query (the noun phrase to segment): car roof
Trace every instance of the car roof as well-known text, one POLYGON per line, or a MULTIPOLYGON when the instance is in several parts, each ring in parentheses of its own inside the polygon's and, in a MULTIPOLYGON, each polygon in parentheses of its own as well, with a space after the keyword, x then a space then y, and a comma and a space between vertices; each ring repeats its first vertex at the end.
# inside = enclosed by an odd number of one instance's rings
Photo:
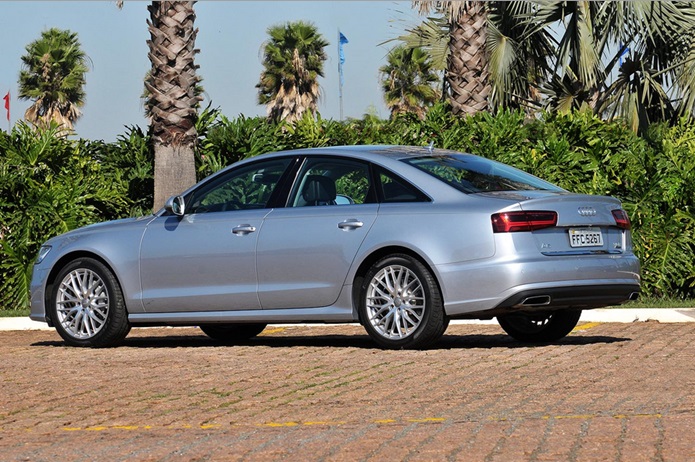
POLYGON ((351 145, 349 146, 338 146, 311 148, 274 152, 273 155, 305 155, 309 156, 333 154, 338 155, 346 155, 352 157, 368 159, 376 157, 380 157, 399 160, 416 157, 432 157, 449 155, 454 154, 463 154, 459 152, 442 149, 437 149, 426 146, 373 145, 351 145))

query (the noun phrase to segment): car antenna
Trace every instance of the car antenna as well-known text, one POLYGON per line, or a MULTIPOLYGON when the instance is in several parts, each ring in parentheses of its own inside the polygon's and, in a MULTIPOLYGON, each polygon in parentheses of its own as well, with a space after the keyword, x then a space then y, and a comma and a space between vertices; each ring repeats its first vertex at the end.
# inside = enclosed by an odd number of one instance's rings
POLYGON ((430 141, 430 142, 427 148, 430 154, 434 153, 433 152, 434 145, 434 141, 430 141))

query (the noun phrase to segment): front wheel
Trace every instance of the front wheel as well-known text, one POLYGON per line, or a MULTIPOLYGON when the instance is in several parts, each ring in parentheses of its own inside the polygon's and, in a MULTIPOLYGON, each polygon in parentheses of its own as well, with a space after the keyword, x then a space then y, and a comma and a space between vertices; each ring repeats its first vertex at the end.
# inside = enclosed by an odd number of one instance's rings
POLYGON ((84 257, 70 262, 59 272, 53 288, 49 310, 57 331, 67 344, 74 346, 89 347, 106 347, 115 345, 127 335, 130 330, 124 298, 119 283, 111 270, 98 260, 84 257))
POLYGON ((498 316, 498 321, 503 330, 512 337, 519 341, 529 343, 543 343, 556 341, 568 335, 574 328, 577 324, 581 315, 581 310, 557 310, 557 311, 534 313, 515 313, 498 316))
POLYGON ((408 255, 397 254, 383 258, 375 263, 367 273, 362 286, 359 307, 361 320, 371 338, 383 347, 395 349, 412 348, 422 348, 428 346, 440 338, 446 329, 447 323, 440 290, 431 272, 418 260, 408 255))
POLYGON ((267 324, 255 323, 240 323, 238 324, 217 324, 201 325, 200 328, 206 335, 215 340, 229 342, 235 342, 244 341, 256 336, 264 330, 267 324))

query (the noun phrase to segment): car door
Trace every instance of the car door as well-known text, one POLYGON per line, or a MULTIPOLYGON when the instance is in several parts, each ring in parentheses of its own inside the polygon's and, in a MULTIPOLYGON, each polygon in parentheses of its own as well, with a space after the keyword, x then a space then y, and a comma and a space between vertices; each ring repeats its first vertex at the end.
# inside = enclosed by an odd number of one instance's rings
POLYGON ((184 198, 186 204, 183 216, 161 216, 153 220, 145 231, 141 246, 140 259, 143 307, 148 312, 225 311, 260 309, 260 304, 257 295, 256 248, 258 236, 265 216, 269 213, 268 203, 290 159, 274 159, 251 164, 229 171, 217 178, 203 184, 184 198))
POLYGON ((378 206, 367 163, 347 159, 327 157, 307 157, 299 172, 285 208, 275 209, 266 217, 259 236, 257 255, 259 286, 259 298, 263 309, 305 308, 331 306, 337 300, 356 253, 376 218, 378 206))

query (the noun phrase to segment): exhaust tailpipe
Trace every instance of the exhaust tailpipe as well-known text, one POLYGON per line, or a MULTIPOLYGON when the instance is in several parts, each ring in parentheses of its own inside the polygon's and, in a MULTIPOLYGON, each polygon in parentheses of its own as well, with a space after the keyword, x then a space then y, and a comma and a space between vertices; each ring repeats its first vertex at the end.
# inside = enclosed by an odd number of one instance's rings
POLYGON ((544 306, 549 305, 551 301, 551 297, 548 295, 539 295, 537 296, 533 296, 525 298, 521 301, 520 305, 525 306, 544 306))

